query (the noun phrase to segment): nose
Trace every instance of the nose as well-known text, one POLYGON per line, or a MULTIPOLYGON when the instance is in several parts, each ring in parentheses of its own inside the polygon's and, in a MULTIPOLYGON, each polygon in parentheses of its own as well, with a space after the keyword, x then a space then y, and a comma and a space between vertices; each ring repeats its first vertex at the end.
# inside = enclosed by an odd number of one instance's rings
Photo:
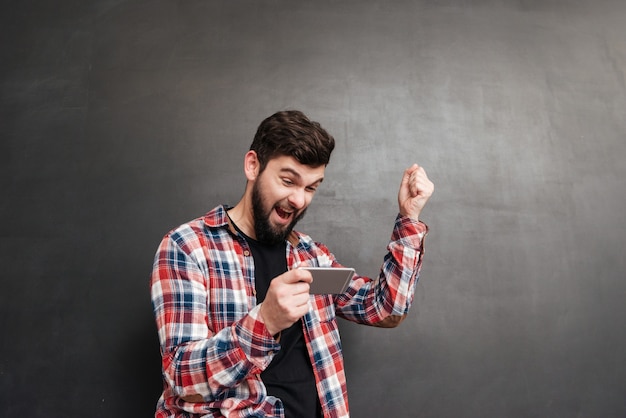
POLYGON ((307 194, 304 188, 297 188, 293 190, 288 199, 290 205, 296 210, 300 210, 306 206, 307 202, 307 194))

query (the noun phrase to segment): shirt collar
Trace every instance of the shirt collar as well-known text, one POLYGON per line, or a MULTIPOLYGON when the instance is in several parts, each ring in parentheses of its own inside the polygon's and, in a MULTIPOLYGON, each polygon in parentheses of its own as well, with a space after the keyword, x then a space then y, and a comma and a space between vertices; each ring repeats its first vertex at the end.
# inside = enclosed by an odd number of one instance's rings
MULTIPOLYGON (((204 223, 210 228, 228 228, 233 235, 238 235, 238 233, 226 212, 233 207, 226 205, 221 205, 208 212, 204 217, 204 223)), ((293 247, 297 246, 300 241, 299 235, 296 231, 292 231, 287 238, 287 240, 293 247)))

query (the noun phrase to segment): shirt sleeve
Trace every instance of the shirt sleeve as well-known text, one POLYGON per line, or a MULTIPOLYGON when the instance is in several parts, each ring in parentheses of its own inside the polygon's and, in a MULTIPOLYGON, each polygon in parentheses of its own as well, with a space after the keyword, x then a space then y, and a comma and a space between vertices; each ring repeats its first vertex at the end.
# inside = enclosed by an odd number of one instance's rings
POLYGON ((164 379, 173 394, 180 397, 200 395, 207 401, 213 400, 226 390, 236 386, 249 375, 261 373, 271 361, 274 352, 281 348, 268 332, 260 317, 258 306, 227 327, 216 332, 210 328, 208 314, 208 281, 194 257, 184 250, 168 235, 162 242, 155 257, 151 279, 151 297, 160 341, 164 379))
POLYGON ((399 215, 396 219, 392 233, 378 278, 374 279, 358 275, 354 277, 348 290, 342 295, 337 296, 335 301, 338 315, 351 321, 371 325, 378 323, 391 315, 402 316, 407 314, 413 301, 415 289, 421 269, 424 251, 424 240, 428 232, 428 227, 424 223, 399 215))

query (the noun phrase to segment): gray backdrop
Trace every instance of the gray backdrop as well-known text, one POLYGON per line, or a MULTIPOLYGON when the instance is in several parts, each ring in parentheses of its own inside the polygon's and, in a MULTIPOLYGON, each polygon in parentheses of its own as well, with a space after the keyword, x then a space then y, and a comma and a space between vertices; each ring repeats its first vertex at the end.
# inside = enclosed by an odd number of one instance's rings
POLYGON ((39 417, 150 417, 161 388, 158 343, 149 300, 148 279, 157 242, 170 229, 222 203, 236 203, 243 192, 242 158, 260 121, 277 110, 299 108, 328 129, 338 141, 324 183, 300 228, 329 245, 341 262, 369 275, 377 274, 397 209, 396 194, 402 171, 415 161, 424 166, 437 189, 422 217, 431 227, 421 279, 410 316, 397 330, 380 330, 341 322, 352 416, 357 417, 599 417, 626 416, 626 253, 626 165, 626 3, 617 0, 347 1, 4 1, 1 7, 0 93, 1 174, 0 415, 39 417))

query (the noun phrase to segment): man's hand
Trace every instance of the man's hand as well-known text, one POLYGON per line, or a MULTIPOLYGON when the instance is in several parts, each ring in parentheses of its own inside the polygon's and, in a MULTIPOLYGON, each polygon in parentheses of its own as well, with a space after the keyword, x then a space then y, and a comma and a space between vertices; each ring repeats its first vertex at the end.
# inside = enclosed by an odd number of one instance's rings
POLYGON ((270 284, 265 298, 261 305, 260 312, 266 327, 270 334, 274 335, 289 327, 309 311, 309 292, 310 284, 313 280, 310 272, 303 269, 293 269, 273 279, 270 284))
POLYGON ((398 196, 399 210, 400 214, 404 215, 419 221, 419 216, 426 203, 434 191, 434 184, 428 178, 424 169, 416 164, 414 164, 405 171, 402 179, 398 196))

